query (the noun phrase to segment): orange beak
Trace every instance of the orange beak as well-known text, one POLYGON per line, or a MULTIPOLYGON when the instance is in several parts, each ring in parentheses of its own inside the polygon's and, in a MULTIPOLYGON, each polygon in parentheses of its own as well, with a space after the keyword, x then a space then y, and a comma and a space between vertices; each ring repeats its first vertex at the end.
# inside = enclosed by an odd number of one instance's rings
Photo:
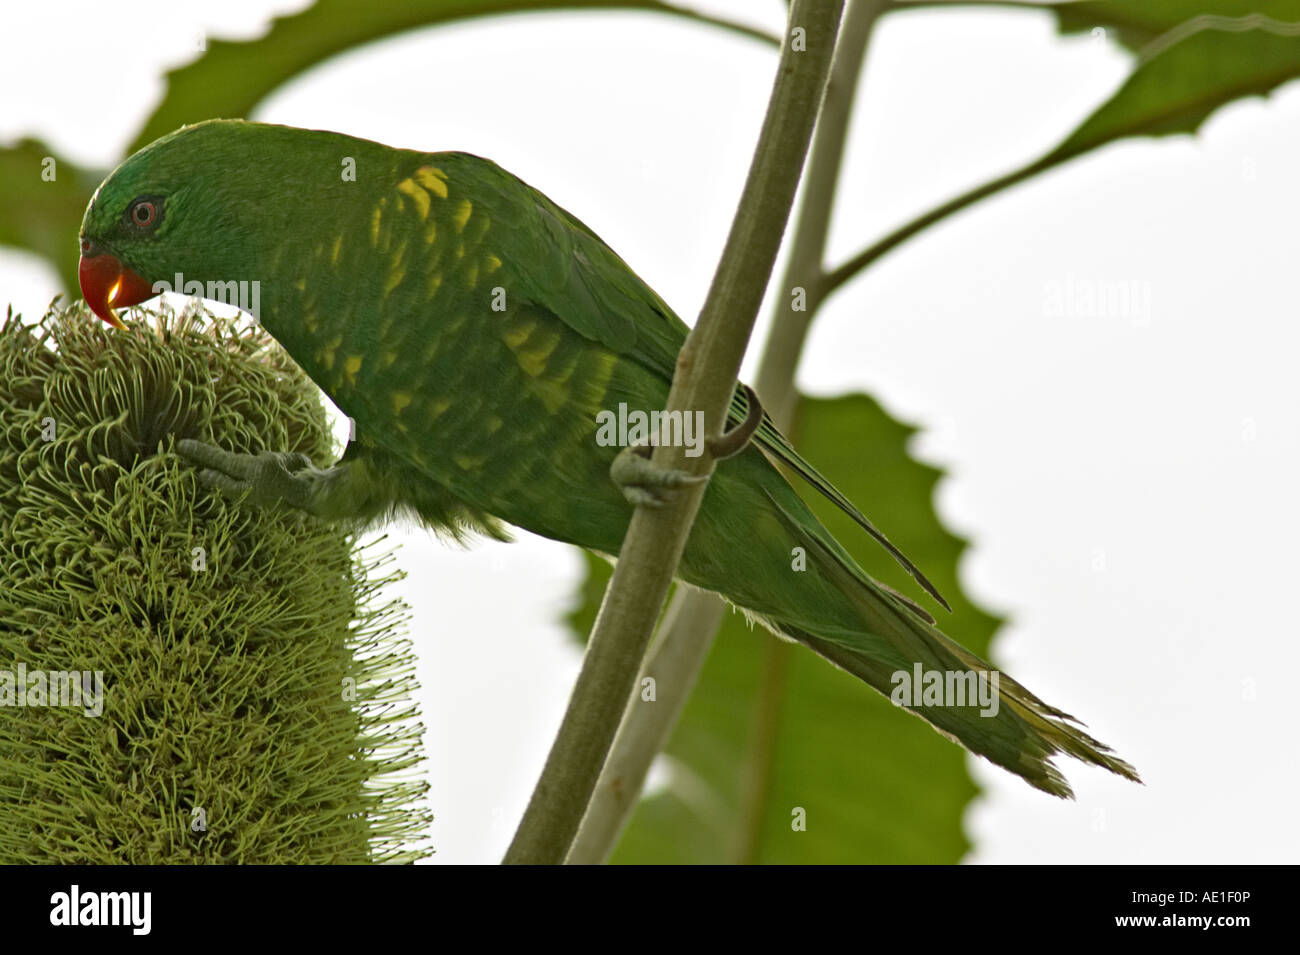
POLYGON ((124 265, 110 253, 90 254, 91 244, 83 241, 83 251, 79 265, 79 283, 85 300, 93 312, 108 324, 118 329, 126 329, 115 310, 144 302, 155 295, 151 285, 124 265))

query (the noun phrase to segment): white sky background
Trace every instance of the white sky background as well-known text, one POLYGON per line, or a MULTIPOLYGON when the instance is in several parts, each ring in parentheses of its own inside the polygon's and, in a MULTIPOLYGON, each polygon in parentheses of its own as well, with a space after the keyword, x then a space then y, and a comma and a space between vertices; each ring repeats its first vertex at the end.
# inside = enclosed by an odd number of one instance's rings
MULTIPOLYGON (((1064 804, 981 762, 971 761, 985 791, 966 818, 977 862, 1294 862, 1300 842, 1294 810, 1298 771, 1289 679, 1300 671, 1292 604, 1300 523, 1293 497, 1299 449, 1294 217, 1300 198, 1300 84, 1220 110, 1197 137, 1118 144, 982 204, 902 247, 830 303, 817 322, 798 375, 803 390, 825 396, 863 389, 924 430, 913 452, 948 471, 937 500, 943 520, 974 543, 962 567, 963 584, 979 603, 1010 618, 994 646, 998 663, 1041 696, 1077 714, 1144 774, 1145 788, 1063 759, 1079 800, 1064 804), (1136 283, 1139 304, 1122 317, 1053 313, 1050 295, 1070 283, 1136 283)), ((599 13, 503 18, 417 32, 340 57, 276 92, 254 118, 341 131, 408 148, 469 150, 497 160, 585 220, 690 322, 698 312, 734 209, 770 87, 776 52, 754 41, 668 17, 599 13)), ((579 564, 569 548, 523 534, 520 543, 447 550, 422 531, 397 531, 421 679, 437 862, 495 862, 506 846, 543 761, 577 670, 578 654, 557 621, 573 595, 579 564)), ((1103 40, 1057 38, 1046 13, 979 10, 896 15, 877 29, 859 97, 831 241, 832 263, 916 214, 1049 148, 1122 80, 1126 57, 1103 40)), ((162 94, 161 70, 192 59, 196 35, 257 36, 271 15, 307 5, 238 0, 209 5, 51 1, 4 5, 0 18, 0 141, 37 134, 72 161, 113 164, 162 94)), ((36 316, 58 288, 53 273, 31 256, 0 249, 0 298, 36 316)), ((776 31, 783 4, 716 0, 776 31)), ((890 518, 857 502, 887 529, 890 518)))

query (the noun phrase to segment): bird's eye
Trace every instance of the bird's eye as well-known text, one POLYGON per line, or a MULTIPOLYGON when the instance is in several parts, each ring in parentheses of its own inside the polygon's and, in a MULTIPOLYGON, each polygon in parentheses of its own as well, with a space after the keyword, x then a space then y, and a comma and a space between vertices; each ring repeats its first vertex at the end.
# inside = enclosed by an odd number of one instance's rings
POLYGON ((139 228, 145 228, 153 224, 157 217, 157 209, 155 203, 149 200, 142 200, 133 204, 130 214, 132 223, 139 228))

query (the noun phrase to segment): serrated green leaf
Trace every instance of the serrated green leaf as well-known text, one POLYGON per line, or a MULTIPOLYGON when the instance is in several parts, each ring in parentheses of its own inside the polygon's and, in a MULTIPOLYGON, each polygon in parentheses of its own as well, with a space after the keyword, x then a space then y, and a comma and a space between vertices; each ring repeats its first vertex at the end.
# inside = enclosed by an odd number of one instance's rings
POLYGON ((258 103, 287 80, 344 51, 410 30, 491 15, 562 10, 622 9, 667 13, 716 24, 772 43, 774 39, 752 28, 701 15, 654 0, 406 0, 400 3, 357 4, 351 0, 322 0, 298 14, 276 18, 265 36, 252 40, 230 41, 212 37, 202 58, 168 73, 165 97, 129 148, 131 153, 181 125, 211 118, 245 118, 258 103))
POLYGON ((1160 36, 1195 17, 1207 15, 1237 18, 1257 14, 1282 20, 1295 19, 1295 0, 1083 0, 1056 4, 1048 8, 1055 14, 1062 33, 1086 33, 1100 26, 1121 43, 1137 52, 1160 36))
POLYGON ((102 171, 85 169, 57 156, 49 146, 35 139, 23 139, 14 145, 0 148, 0 244, 25 249, 44 257, 55 266, 66 289, 77 289, 78 229, 86 205, 104 175, 102 171), (45 171, 51 168, 55 177, 51 181, 45 171))
MULTIPOLYGON (((1150 29, 1135 70, 1115 94, 1088 117, 1068 138, 1042 161, 1041 168, 1060 163, 1112 141, 1136 135, 1163 135, 1194 132, 1215 109, 1246 96, 1264 95, 1300 75, 1300 0, 1282 0, 1249 6, 1269 8, 1269 16, 1239 19, 1208 16, 1194 21, 1172 20, 1177 14, 1205 10, 1219 14, 1240 9, 1248 14, 1247 2, 1197 3, 1166 0, 1149 5, 1164 13, 1179 27, 1173 32, 1153 33, 1162 22, 1150 17, 1145 21, 1150 29)), ((1069 17, 1079 16, 1074 7, 1100 8, 1117 4, 1071 4, 1069 17)), ((1142 32, 1130 24, 1128 36, 1137 38, 1142 32)))
POLYGON ((1300 0, 1273 0, 1257 5, 1269 14, 1227 15, 1243 9, 1250 0, 1151 0, 1150 5, 1115 0, 1043 6, 1057 12, 1063 32, 1091 29, 1099 25, 1113 27, 1122 41, 1141 48, 1136 66, 1118 90, 1091 114, 1055 149, 1023 166, 945 202, 881 238, 836 267, 827 275, 827 290, 837 289, 906 240, 956 213, 1090 151, 1125 138, 1195 132, 1206 118, 1220 107, 1247 96, 1264 95, 1300 76, 1300 0))

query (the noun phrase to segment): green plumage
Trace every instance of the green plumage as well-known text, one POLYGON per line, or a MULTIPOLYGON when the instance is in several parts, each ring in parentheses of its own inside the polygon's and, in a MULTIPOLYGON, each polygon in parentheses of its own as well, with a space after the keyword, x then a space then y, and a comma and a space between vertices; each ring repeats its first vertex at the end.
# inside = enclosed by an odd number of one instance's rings
MULTIPOLYGON (((501 521, 608 555, 618 554, 633 508, 608 474, 618 449, 597 443, 597 413, 626 407, 647 412, 663 409, 687 326, 589 228, 492 162, 462 153, 417 153, 331 133, 232 121, 212 121, 177 131, 131 157, 104 182, 87 211, 82 233, 147 281, 260 282, 260 322, 355 422, 355 439, 336 468, 285 478, 283 497, 326 518, 361 521, 409 510, 436 529, 501 534, 501 521), (127 216, 140 196, 158 197, 160 221, 142 231, 127 216)), ((827 495, 893 552, 932 594, 923 577, 765 420, 750 448, 716 467, 679 569, 682 579, 723 596, 777 633, 799 641, 887 694, 918 662, 926 670, 987 672, 993 668, 945 637, 921 608, 868 577, 822 526, 772 462, 782 463, 827 495), (806 570, 794 569, 799 552, 806 554, 806 570)), ((1069 795, 1068 784, 1047 759, 1060 751, 1136 780, 1133 769, 1069 722, 1070 718, 1001 674, 997 715, 981 716, 980 704, 908 706, 943 732, 1050 793, 1069 795)), ((738 391, 731 417, 744 418, 745 397, 738 391)))

